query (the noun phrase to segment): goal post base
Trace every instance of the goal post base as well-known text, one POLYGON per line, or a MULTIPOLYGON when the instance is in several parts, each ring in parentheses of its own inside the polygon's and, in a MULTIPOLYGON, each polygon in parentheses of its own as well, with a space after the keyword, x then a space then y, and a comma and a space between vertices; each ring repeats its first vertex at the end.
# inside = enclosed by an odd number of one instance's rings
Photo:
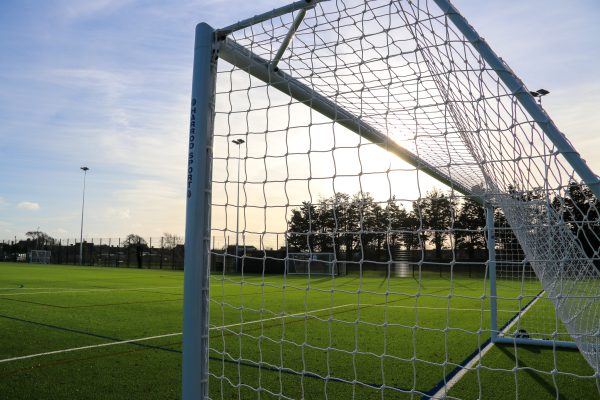
POLYGON ((530 346, 539 346, 544 347, 557 348, 578 349, 577 345, 575 342, 559 340, 531 339, 533 338, 517 338, 501 337, 497 337, 492 339, 492 343, 497 344, 508 344, 530 346))

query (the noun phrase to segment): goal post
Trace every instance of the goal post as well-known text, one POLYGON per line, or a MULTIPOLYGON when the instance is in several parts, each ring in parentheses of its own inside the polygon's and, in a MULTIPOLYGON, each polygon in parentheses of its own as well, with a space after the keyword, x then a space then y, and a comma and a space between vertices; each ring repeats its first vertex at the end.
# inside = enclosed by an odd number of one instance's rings
POLYGON ((189 142, 187 150, 186 217, 184 265, 183 353, 182 364, 182 394, 184 399, 193 399, 206 398, 208 394, 208 370, 209 278, 210 268, 209 259, 211 219, 210 214, 211 195, 210 195, 212 163, 211 150, 213 138, 214 108, 214 97, 216 81, 215 32, 208 24, 202 23, 196 27, 192 92, 190 111, 189 142))
MULTIPOLYGON (((405 1, 303 0, 216 30, 204 23, 197 25, 188 147, 183 340, 183 399, 210 398, 213 389, 223 398, 273 397, 282 398, 366 398, 454 396, 453 384, 467 374, 475 390, 484 390, 485 376, 543 367, 520 365, 515 352, 515 365, 488 365, 481 360, 494 344, 537 344, 554 353, 554 370, 545 374, 555 379, 557 347, 577 347, 591 375, 598 376, 600 365, 600 181, 521 81, 448 0, 405 1), (236 253, 236 274, 225 274, 225 267, 210 274, 212 258, 223 257, 223 251, 210 248, 211 238, 242 237, 242 246, 255 246, 258 251, 236 253)), ((528 388, 513 382, 516 397, 526 398, 528 388)), ((589 383, 579 372, 563 373, 589 383)))

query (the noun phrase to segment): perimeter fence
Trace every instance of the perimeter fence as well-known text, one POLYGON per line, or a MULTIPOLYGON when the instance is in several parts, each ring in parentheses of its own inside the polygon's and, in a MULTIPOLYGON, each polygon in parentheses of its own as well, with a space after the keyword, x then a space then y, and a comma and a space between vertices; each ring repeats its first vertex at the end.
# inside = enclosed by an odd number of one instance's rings
MULTIPOLYGON (((31 250, 43 250, 50 251, 49 264, 81 265, 104 267, 182 270, 184 263, 184 247, 182 238, 167 240, 163 237, 148 238, 136 237, 135 239, 127 238, 110 238, 84 239, 83 244, 77 239, 58 239, 44 243, 30 239, 0 240, 0 261, 11 262, 31 262, 31 250), (80 251, 83 257, 80 262, 80 251)), ((415 276, 422 273, 444 276, 455 273, 476 277, 485 275, 486 269, 487 251, 483 249, 475 250, 472 255, 457 249, 445 249, 439 254, 430 249, 424 250, 419 249, 399 251, 392 246, 391 251, 376 251, 367 248, 362 252, 347 253, 343 251, 337 251, 333 271, 339 275, 367 273, 384 275, 391 274, 397 276, 415 276)), ((212 237, 211 250, 211 273, 240 274, 283 274, 286 268, 286 249, 283 237, 272 241, 259 240, 245 241, 236 246, 234 240, 222 240, 212 237)))
POLYGON ((0 260, 12 262, 29 262, 31 250, 45 250, 50 251, 49 264, 64 264, 113 267, 148 268, 157 269, 183 269, 184 248, 182 239, 177 243, 159 238, 139 238, 135 239, 113 238, 84 239, 83 244, 77 239, 58 239, 48 243, 41 243, 36 240, 29 239, 25 240, 3 240, 0 244, 0 260))

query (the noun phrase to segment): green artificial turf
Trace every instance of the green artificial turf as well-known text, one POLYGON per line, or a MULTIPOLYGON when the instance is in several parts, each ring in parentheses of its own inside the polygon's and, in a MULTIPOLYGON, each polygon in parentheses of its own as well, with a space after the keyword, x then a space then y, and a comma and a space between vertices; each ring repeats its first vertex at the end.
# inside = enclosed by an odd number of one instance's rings
MULTIPOLYGON (((210 396, 217 399, 325 398, 332 399, 420 399, 432 394, 436 385, 489 339, 489 290, 481 277, 426 275, 395 279, 377 275, 336 277, 211 275, 210 317, 210 396)), ((183 298, 183 273, 171 271, 57 266, 0 263, 0 391, 2 399, 180 399, 181 359, 181 322, 183 298), (96 345, 156 336, 160 338, 107 346, 96 345), (56 353, 15 360, 11 358, 50 352, 56 353), (85 346, 95 347, 59 352, 85 346)), ((475 371, 467 373, 449 393, 453 397, 473 399, 528 398, 599 398, 598 380, 578 351, 543 349, 532 347, 494 346, 475 371)), ((509 321, 540 290, 538 283, 499 282, 499 326, 509 321)), ((537 329, 534 318, 522 319, 532 331, 537 329)), ((541 302, 529 312, 533 315, 545 305, 541 302)))

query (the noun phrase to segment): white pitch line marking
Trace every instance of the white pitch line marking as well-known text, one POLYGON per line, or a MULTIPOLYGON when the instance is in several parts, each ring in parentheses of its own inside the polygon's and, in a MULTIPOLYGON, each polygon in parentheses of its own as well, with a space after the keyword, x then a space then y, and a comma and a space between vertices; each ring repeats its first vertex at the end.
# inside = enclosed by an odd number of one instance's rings
MULTIPOLYGON (((110 342, 92 345, 71 348, 52 351, 9 358, 0 360, 0 363, 4 363, 21 360, 51 355, 97 348, 133 343, 162 338, 182 335, 182 332, 151 336, 147 337, 127 340, 110 342)), ((350 306, 355 304, 346 304, 337 306, 314 310, 264 319, 248 321, 244 322, 209 328, 211 330, 216 330, 251 324, 285 318, 311 314, 317 312, 350 306)))
MULTIPOLYGON (((471 371, 476 364, 478 364, 485 355, 493 347, 494 343, 491 341, 469 362, 440 389, 430 398, 433 400, 441 400, 446 399, 448 393, 456 383, 457 383, 463 378, 466 373, 471 371)), ((533 300, 521 311, 519 311, 517 317, 508 325, 499 333, 504 334, 527 312, 531 309, 536 302, 541 298, 543 294, 541 294, 533 300)))
MULTIPOLYGON (((0 363, 4 363, 14 361, 70 352, 117 345, 133 343, 181 335, 181 332, 166 334, 147 337, 85 346, 40 353, 9 358, 0 360, 0 363)), ((357 304, 351 303, 336 306, 307 311, 284 315, 263 319, 248 321, 220 326, 213 326, 208 330, 218 330, 270 321, 280 319, 292 317, 296 317, 329 310, 353 306, 357 306, 357 304)), ((447 385, 448 391, 460 378, 453 382, 455 378, 462 373, 461 377, 488 351, 492 344, 489 344, 480 354, 479 356, 475 358, 458 374, 447 385)), ((519 319, 538 300, 536 299, 524 310, 520 314, 519 319)), ((447 310, 447 308, 443 308, 425 307, 421 306, 417 308, 447 310)), ((396 305, 387 307, 406 308, 416 308, 412 306, 402 306, 396 305)), ((518 318, 503 330, 503 333, 512 327, 518 318)), ((370 304, 361 304, 358 306, 386 306, 377 304, 370 304)), ((469 310, 480 311, 479 309, 453 309, 456 310, 469 310)), ((141 290, 142 288, 136 289, 141 290)))
POLYGON ((123 344, 133 343, 138 342, 155 339, 173 336, 181 335, 181 332, 177 333, 174 333, 154 336, 142 338, 120 341, 104 343, 93 345, 84 346, 41 353, 15 357, 6 359, 0 360, 0 363, 3 363, 20 360, 27 359, 44 356, 56 354, 71 352, 95 348, 105 347, 123 344))
MULTIPOLYGON (((183 289, 183 286, 166 286, 162 287, 155 287, 133 288, 110 288, 88 289, 69 289, 54 291, 31 292, 9 293, 0 293, 0 296, 13 296, 26 295, 49 294, 76 293, 106 292, 119 291, 135 291, 144 290, 167 289, 183 289)), ((35 288, 28 288, 31 290, 35 290, 35 288)), ((24 288, 19 289, 14 290, 23 290, 24 288)))
POLYGON ((545 292, 543 292, 540 294, 534 299, 521 311, 519 311, 517 317, 513 319, 513 321, 504 328, 500 333, 504 334, 510 330, 521 318, 524 314, 530 310, 537 301, 541 299, 545 292))
POLYGON ((250 321, 246 321, 238 323, 216 327, 208 328, 211 330, 215 330, 224 329, 232 327, 245 325, 248 324, 252 324, 261 322, 265 322, 284 318, 295 317, 328 310, 351 306, 354 306, 354 304, 347 304, 325 308, 291 314, 290 314, 263 319, 250 321))

